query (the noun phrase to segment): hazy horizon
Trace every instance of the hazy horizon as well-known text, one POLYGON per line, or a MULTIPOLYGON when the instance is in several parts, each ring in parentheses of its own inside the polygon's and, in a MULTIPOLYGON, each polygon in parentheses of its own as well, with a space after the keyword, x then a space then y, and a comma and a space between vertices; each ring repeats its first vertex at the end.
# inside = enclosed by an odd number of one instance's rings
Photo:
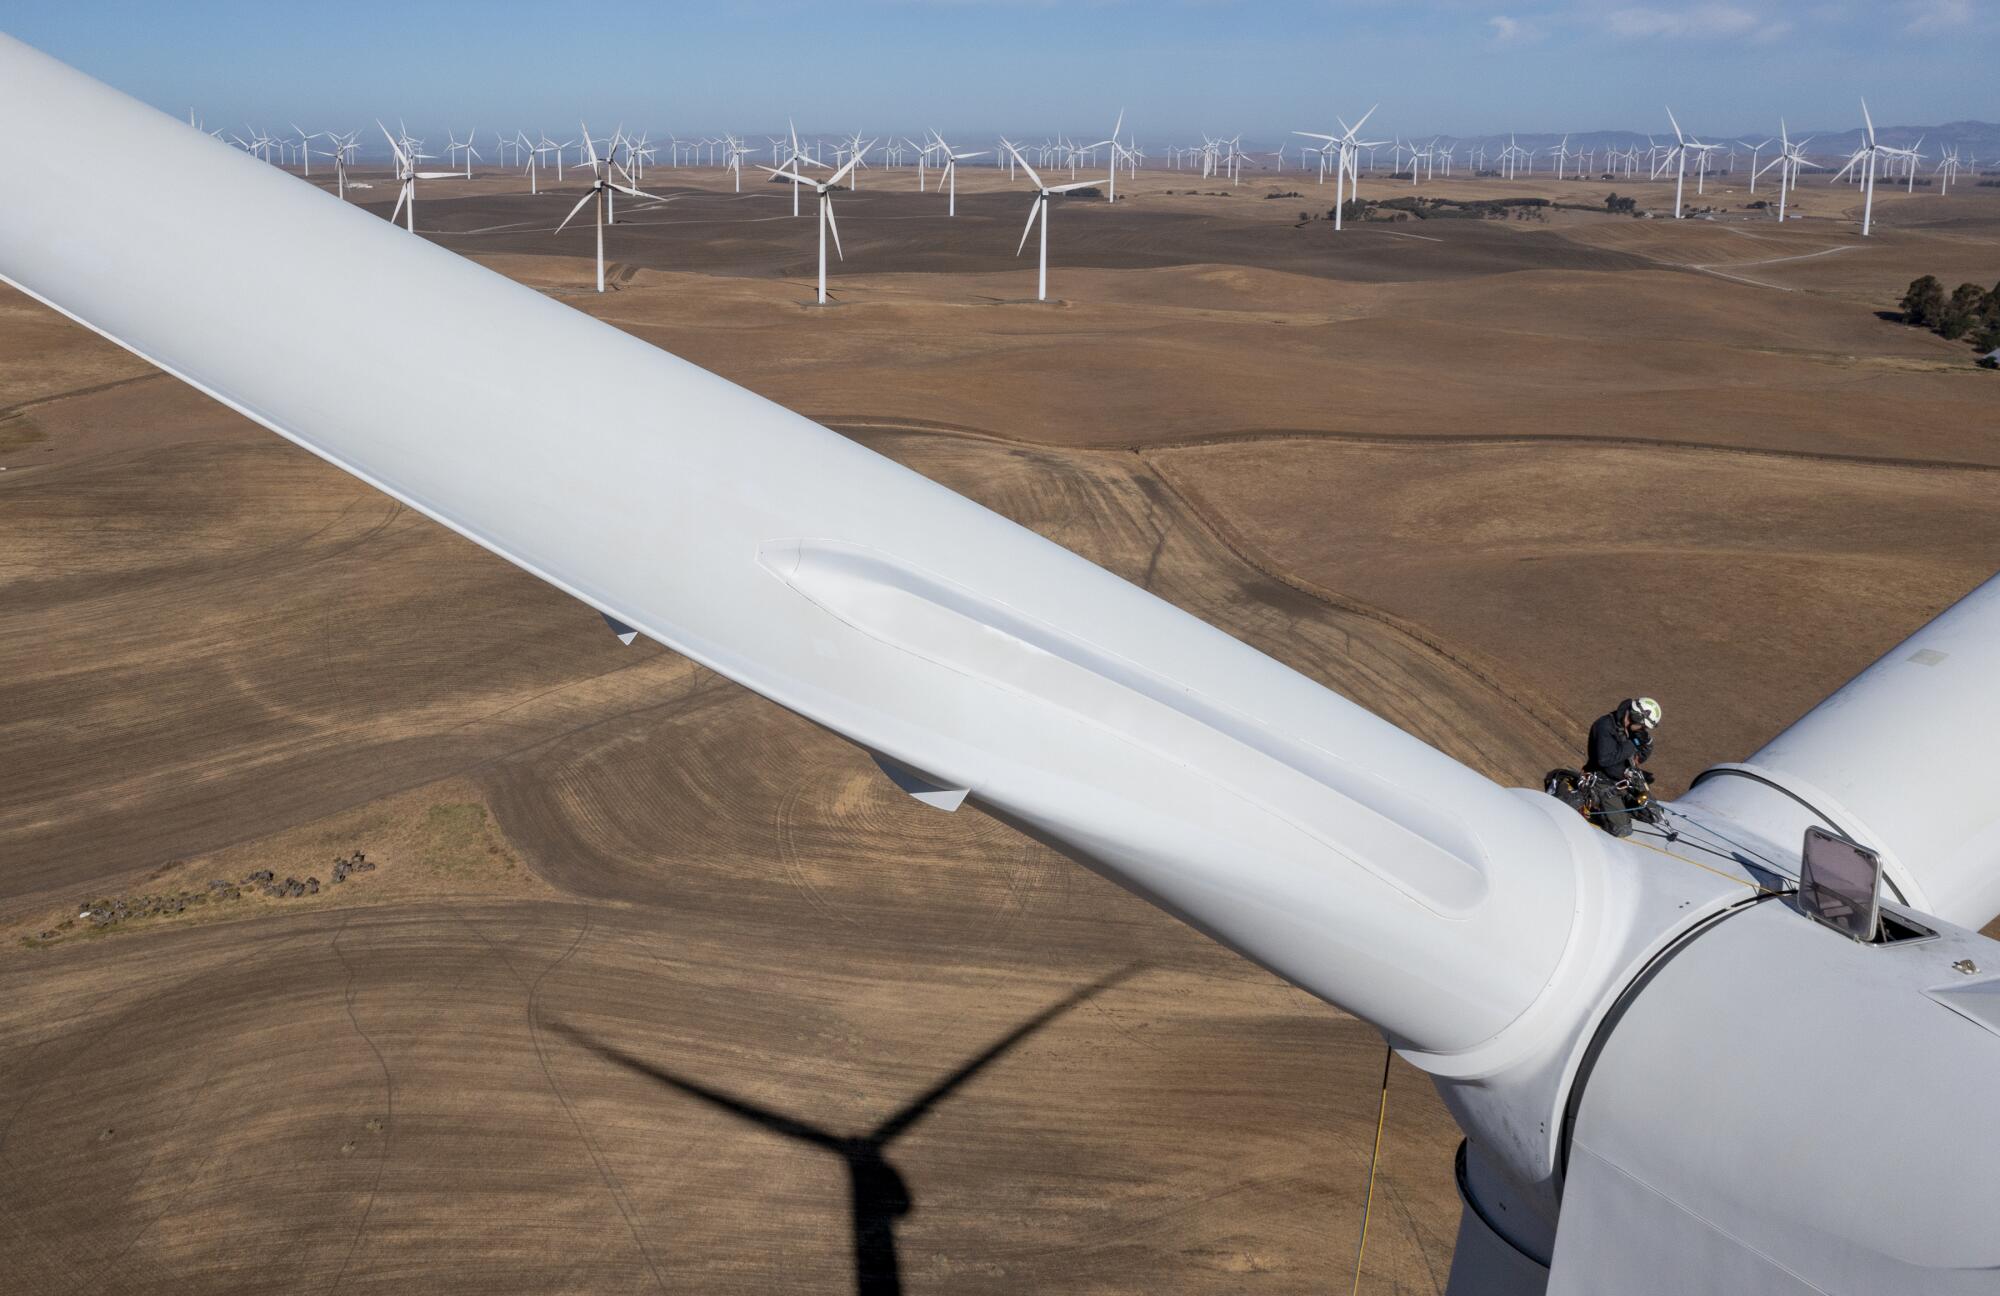
POLYGON ((1203 132, 1273 141, 1289 128, 1319 129, 1382 104, 1369 126, 1386 136, 1465 138, 1595 132, 1669 133, 1665 104, 1690 132, 1723 139, 1774 134, 1781 116, 1800 134, 1856 130, 1865 96, 1879 128, 1992 119, 1998 36, 1961 0, 1904 0, 1882 5, 1738 3, 1524 6, 1445 0, 1251 3, 1226 0, 1066 5, 1030 0, 743 0, 683 13, 617 0, 551 23, 544 8, 513 3, 416 11, 376 0, 296 14, 244 3, 197 0, 171 9, 82 0, 42 9, 11 8, 0 28, 176 116, 193 108, 210 125, 348 129, 401 119, 416 129, 561 129, 582 116, 607 133, 615 124, 692 133, 777 131, 788 115, 813 133, 858 130, 1107 134, 1120 107, 1143 145, 1189 142, 1203 132))

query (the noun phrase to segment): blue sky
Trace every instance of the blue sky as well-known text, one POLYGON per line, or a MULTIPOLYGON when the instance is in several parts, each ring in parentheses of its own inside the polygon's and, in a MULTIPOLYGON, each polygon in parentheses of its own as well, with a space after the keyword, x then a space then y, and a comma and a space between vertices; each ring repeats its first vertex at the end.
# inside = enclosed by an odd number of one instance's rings
POLYGON ((0 0, 0 28, 172 113, 196 106, 209 122, 348 127, 401 116, 416 130, 458 125, 559 130, 579 116, 658 131, 763 130, 796 113, 803 130, 1108 131, 1120 105, 1143 144, 1166 143, 1206 129, 1268 140, 1382 103, 1372 127, 1403 135, 1665 128, 1664 102, 1696 133, 1770 132, 1781 114, 1800 130, 1858 126, 1857 97, 1866 94, 1879 125, 2000 118, 2000 21, 1970 0, 1655 3, 1419 0, 714 0, 710 3, 458 4, 364 0, 310 6, 200 0, 0 0))

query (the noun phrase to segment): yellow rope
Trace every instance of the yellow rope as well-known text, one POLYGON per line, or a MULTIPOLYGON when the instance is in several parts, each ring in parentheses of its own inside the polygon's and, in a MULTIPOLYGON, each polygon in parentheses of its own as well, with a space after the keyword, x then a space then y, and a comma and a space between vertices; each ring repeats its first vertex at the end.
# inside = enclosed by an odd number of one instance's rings
POLYGON ((1359 1294, 1370 1215, 1385 1122, 1392 1049, 1385 1045, 1385 1052, 1377 1126, 1370 1166, 1354 1274, 1352 1293, 1359 1294))
MULTIPOLYGON (((1368 1217, 1374 1208, 1374 1181, 1376 1177, 1376 1166, 1382 1165, 1382 1126, 1388 1125, 1388 1065, 1397 1052, 1385 1045, 1382 1049, 1382 1101, 1376 1110, 1376 1146, 1368 1158, 1368 1194, 1362 1198, 1362 1239, 1354 1251, 1354 1287, 1350 1296, 1359 1296, 1362 1289, 1362 1258, 1368 1254, 1368 1217)), ((1624 842, 1686 864, 1690 864, 1758 892, 1765 890, 1755 882, 1701 862, 1632 838, 1624 838, 1624 842)))
POLYGON ((1715 867, 1660 848, 1629 836, 1622 839, 1625 843, 1653 851, 1681 863, 1688 864, 1719 876, 1763 894, 1767 890, 1754 880, 1744 878, 1715 867))

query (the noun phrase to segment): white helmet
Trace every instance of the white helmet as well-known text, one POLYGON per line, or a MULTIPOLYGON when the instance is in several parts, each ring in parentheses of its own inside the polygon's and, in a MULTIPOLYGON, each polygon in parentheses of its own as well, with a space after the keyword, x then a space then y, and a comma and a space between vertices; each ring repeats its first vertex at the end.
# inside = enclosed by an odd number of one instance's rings
POLYGON ((1627 705, 1628 712, 1640 719, 1646 729, 1651 730, 1657 726, 1662 716, 1662 707, 1655 699, 1648 697, 1633 698, 1627 705))

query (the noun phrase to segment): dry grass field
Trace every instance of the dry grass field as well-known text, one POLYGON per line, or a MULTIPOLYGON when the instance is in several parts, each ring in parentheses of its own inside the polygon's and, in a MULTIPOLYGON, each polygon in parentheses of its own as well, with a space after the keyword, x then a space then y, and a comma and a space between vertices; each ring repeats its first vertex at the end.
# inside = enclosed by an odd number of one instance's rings
MULTIPOLYGON (((1349 1281, 1383 1053, 1373 1033, 979 813, 938 814, 899 794, 858 751, 655 646, 621 647, 592 612, 13 294, 0 297, 0 1203, 0 1269, 7 1291, 1320 1292, 1349 1281), (262 870, 318 892, 266 895, 262 870), (376 867, 331 881, 355 850, 376 867)), ((1880 199, 1878 238, 1859 240, 1849 190, 1810 185, 1785 228, 1711 187, 1724 219, 1671 223, 1561 210, 1543 220, 1298 223, 1332 197, 1299 176, 1252 176, 1239 189, 1163 171, 1053 211, 1051 305, 1033 304, 1033 260, 1013 258, 1027 195, 984 170, 963 176, 956 220, 900 171, 843 195, 834 307, 810 307, 814 236, 782 187, 660 169, 608 237, 612 292, 590 293, 589 228, 550 233, 579 187, 528 197, 511 177, 427 184, 416 213, 425 236, 804 412, 1054 538, 1293 665, 1500 780, 1533 784, 1618 697, 1648 691, 1666 704, 1658 763, 1670 785, 1749 750, 2000 565, 2000 375, 1974 369, 1970 349, 1881 319, 1913 276, 2000 281, 2000 191, 1880 199)), ((1452 1126, 1423 1076, 1397 1062, 1363 1291, 1440 1293, 1456 1228, 1452 1126)), ((1439 179, 1427 196, 1668 200, 1661 185, 1439 179)))

